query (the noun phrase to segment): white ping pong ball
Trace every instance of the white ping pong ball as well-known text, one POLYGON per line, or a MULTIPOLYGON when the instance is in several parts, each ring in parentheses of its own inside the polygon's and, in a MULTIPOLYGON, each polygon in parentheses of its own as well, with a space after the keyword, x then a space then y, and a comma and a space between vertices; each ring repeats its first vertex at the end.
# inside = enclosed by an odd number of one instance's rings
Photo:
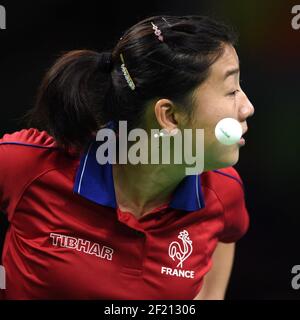
POLYGON ((215 128, 215 135, 218 141, 221 143, 225 145, 232 145, 236 143, 241 139, 242 133, 242 128, 239 122, 236 120, 232 118, 224 118, 218 122, 215 128))

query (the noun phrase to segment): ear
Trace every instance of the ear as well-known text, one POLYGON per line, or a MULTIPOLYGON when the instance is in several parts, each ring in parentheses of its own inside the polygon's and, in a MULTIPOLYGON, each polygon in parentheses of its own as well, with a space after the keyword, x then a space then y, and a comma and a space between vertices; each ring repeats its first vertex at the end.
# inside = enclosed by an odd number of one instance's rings
POLYGON ((174 104, 171 100, 167 99, 160 99, 155 103, 154 110, 156 118, 157 121, 162 128, 170 132, 175 129, 177 128, 178 124, 176 120, 177 117, 176 108, 174 104))

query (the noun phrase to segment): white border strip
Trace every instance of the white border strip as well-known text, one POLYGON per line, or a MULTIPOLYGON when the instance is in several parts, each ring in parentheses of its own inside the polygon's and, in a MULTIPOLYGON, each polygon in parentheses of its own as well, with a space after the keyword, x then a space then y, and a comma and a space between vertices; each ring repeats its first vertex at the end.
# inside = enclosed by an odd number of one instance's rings
POLYGON ((199 175, 196 175, 196 192, 197 198, 199 209, 200 209, 202 208, 199 196, 199 184, 198 186, 199 182, 199 175))
POLYGON ((93 143, 91 143, 88 149, 87 154, 85 158, 83 167, 80 178, 79 183, 78 189, 78 193, 80 193, 81 189, 81 186, 84 172, 85 172, 87 160, 89 155, 89 153, 93 143))
POLYGON ((0 290, 2 290, 6 289, 6 275, 4 266, 0 265, 0 290))

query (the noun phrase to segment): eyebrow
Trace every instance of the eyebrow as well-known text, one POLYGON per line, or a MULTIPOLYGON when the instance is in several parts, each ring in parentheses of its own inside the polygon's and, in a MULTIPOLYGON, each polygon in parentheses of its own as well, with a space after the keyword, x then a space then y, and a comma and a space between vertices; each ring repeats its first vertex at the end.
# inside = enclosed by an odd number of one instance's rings
POLYGON ((238 74, 240 72, 240 68, 239 67, 237 68, 231 69, 227 71, 226 72, 224 76, 224 80, 228 77, 232 75, 238 74))

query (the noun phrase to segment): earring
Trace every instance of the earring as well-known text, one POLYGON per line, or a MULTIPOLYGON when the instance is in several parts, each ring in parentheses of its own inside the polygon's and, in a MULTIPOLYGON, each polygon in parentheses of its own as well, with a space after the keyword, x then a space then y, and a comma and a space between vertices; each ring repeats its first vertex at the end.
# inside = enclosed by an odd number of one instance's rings
POLYGON ((171 136, 175 136, 177 133, 178 135, 179 129, 177 128, 175 128, 171 130, 170 133, 171 136))
POLYGON ((165 136, 164 135, 163 131, 162 133, 161 131, 158 135, 157 133, 154 134, 154 138, 157 138, 165 136))
POLYGON ((179 131, 179 129, 177 128, 172 129, 169 133, 168 131, 164 129, 160 132, 158 133, 160 134, 155 133, 154 136, 154 138, 157 138, 165 136, 165 137, 170 136, 175 136, 179 131))

